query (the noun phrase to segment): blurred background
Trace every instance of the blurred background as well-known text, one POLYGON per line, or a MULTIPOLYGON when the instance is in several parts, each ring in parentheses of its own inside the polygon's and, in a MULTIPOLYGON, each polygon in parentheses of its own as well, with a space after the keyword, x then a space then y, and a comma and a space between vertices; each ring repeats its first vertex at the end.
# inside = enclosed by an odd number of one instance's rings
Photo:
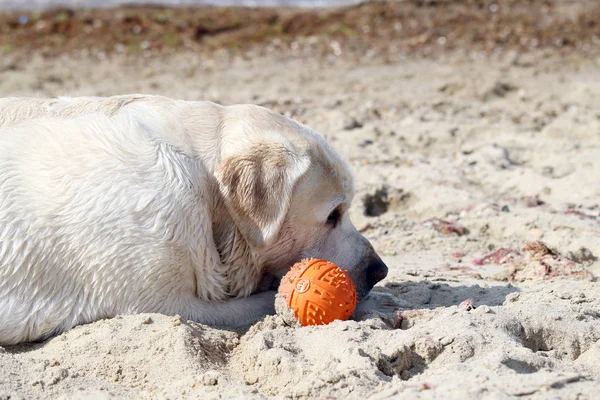
POLYGON ((246 56, 254 56, 275 50, 290 51, 286 56, 331 55, 362 60, 378 58, 385 60, 414 54, 432 55, 451 50, 476 51, 488 54, 510 50, 557 49, 576 50, 586 53, 596 49, 599 43, 600 3, 594 0, 408 0, 361 2, 353 0, 55 0, 0 0, 3 54, 24 51, 35 51, 47 56, 62 54, 100 56, 113 53, 136 54, 147 56, 185 51, 221 50, 246 56))

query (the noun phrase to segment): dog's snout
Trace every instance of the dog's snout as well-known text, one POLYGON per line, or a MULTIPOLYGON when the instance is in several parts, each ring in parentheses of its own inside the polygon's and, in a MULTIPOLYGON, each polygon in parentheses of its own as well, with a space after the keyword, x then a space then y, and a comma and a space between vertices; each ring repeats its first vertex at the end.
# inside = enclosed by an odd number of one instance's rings
POLYGON ((378 257, 369 264, 367 268, 367 277, 370 284, 374 285, 385 278, 388 273, 388 268, 384 262, 378 257))

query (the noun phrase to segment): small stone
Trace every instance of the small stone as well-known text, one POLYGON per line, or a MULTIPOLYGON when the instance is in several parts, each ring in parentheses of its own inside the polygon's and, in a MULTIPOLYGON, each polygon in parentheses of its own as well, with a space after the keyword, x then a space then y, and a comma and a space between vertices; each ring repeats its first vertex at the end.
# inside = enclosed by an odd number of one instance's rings
POLYGON ((459 308, 464 310, 469 311, 473 310, 475 308, 472 303, 472 299, 467 299, 465 300, 459 304, 459 308))
POLYGON ((412 376, 412 374, 407 370, 403 370, 400 375, 401 379, 407 381, 405 380, 409 380, 412 376))
POLYGON ((354 118, 350 118, 344 122, 343 130, 352 130, 363 127, 363 125, 361 122, 354 118))
POLYGON ((245 379, 246 384, 249 385, 253 385, 257 383, 259 379, 258 378, 257 376, 246 376, 245 379))
POLYGON ((219 372, 214 370, 210 370, 203 374, 201 378, 202 384, 206 386, 214 386, 218 384, 219 376, 220 378, 220 374, 219 372))
POLYGON ((505 299, 505 304, 510 302, 514 302, 518 301, 519 297, 520 297, 520 293, 514 292, 508 294, 505 299))
POLYGON ((452 343, 453 343, 454 339, 455 338, 449 337, 443 337, 438 341, 444 346, 446 346, 452 343))
POLYGON ((141 322, 141 324, 152 324, 153 322, 152 318, 148 316, 149 317, 144 317, 141 322))
POLYGON ((476 312, 482 314, 488 313, 492 313, 492 311, 490 307, 486 305, 482 305, 476 308, 476 312))
POLYGON ((570 251, 566 254, 567 258, 577 263, 584 264, 592 263, 598 259, 588 248, 582 247, 576 251, 570 251))

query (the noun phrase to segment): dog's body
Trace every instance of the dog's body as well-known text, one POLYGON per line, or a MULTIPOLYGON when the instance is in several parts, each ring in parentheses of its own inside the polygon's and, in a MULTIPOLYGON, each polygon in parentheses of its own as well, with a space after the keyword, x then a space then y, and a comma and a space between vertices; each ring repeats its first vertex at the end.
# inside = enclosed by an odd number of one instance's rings
POLYGON ((257 106, 221 106, 208 102, 187 102, 152 96, 121 96, 108 98, 0 99, 0 344, 11 344, 43 338, 80 324, 119 314, 159 312, 214 325, 242 325, 273 311, 274 292, 269 286, 271 277, 281 277, 291 264, 304 257, 326 258, 349 270, 362 298, 388 271, 368 242, 353 227, 346 212, 353 193, 352 180, 346 165, 318 134, 302 125, 257 106))

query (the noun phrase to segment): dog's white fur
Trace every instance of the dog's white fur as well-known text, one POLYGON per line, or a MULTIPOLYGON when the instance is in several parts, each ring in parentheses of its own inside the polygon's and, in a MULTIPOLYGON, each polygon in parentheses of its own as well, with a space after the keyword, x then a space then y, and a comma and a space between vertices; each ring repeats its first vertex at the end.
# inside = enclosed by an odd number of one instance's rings
POLYGON ((345 162, 312 129, 260 107, 247 105, 226 107, 208 102, 185 102, 157 96, 129 96, 104 98, 0 99, 0 345, 42 339, 80 324, 119 314, 159 312, 214 325, 242 325, 273 311, 274 292, 269 285, 273 277, 281 277, 292 263, 304 257, 326 258, 349 270, 363 298, 374 284, 366 268, 378 259, 368 241, 353 228, 346 211, 353 196, 352 178, 345 162), (327 220, 336 208, 340 215, 339 221, 327 220))

